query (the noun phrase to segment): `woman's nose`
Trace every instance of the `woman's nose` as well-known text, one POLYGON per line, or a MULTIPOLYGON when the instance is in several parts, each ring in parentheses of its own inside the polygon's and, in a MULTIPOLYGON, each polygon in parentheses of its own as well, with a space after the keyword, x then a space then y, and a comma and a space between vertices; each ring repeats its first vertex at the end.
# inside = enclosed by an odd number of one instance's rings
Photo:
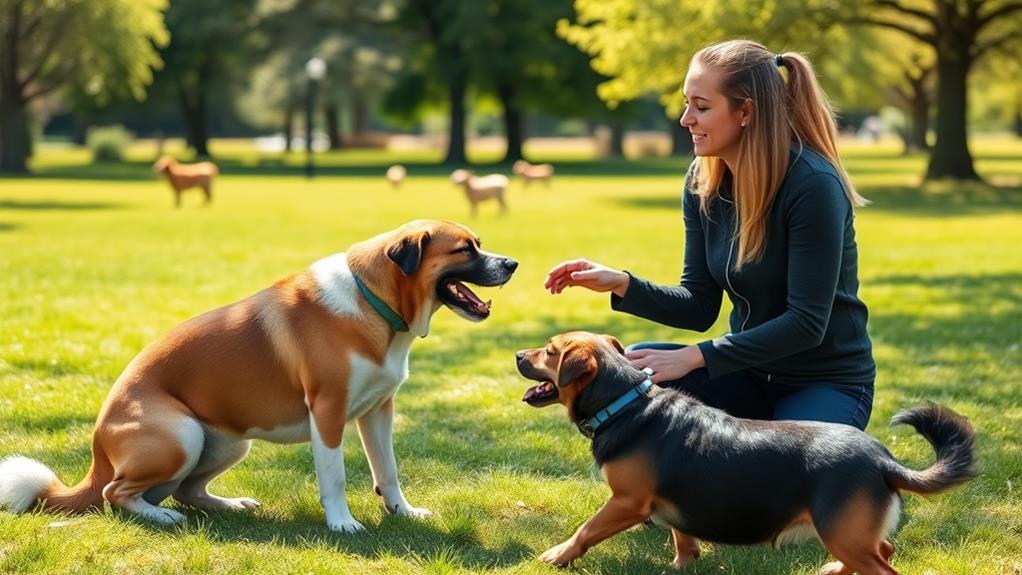
POLYGON ((681 126, 688 127, 694 124, 694 120, 689 113, 689 109, 687 105, 679 121, 681 126))

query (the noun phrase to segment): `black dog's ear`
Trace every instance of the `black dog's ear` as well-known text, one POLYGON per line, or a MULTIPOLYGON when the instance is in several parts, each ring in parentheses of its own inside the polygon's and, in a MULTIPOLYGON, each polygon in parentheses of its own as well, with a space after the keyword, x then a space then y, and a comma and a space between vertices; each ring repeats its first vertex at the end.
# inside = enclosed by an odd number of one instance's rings
POLYGON ((618 339, 611 335, 603 334, 602 337, 610 343, 619 353, 624 354, 625 352, 624 347, 618 339))
POLYGON ((562 352, 558 369, 557 387, 563 387, 577 382, 587 384, 596 377, 598 366, 594 351, 589 346, 575 343, 568 345, 562 352))
POLYGON ((419 234, 409 235, 402 238, 387 248, 387 256, 401 269, 404 275, 409 276, 418 270, 421 262, 422 256, 426 249, 430 239, 429 231, 425 231, 419 234))

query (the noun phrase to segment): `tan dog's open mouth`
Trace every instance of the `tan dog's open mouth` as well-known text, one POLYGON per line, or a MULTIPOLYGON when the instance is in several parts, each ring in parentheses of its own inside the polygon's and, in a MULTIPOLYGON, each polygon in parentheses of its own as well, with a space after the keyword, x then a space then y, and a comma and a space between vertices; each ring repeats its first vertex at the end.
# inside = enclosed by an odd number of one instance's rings
POLYGON ((492 305, 492 300, 484 302, 470 289, 463 283, 456 279, 450 279, 443 282, 442 288, 439 290, 443 303, 467 319, 474 321, 480 321, 485 319, 489 316, 492 305))

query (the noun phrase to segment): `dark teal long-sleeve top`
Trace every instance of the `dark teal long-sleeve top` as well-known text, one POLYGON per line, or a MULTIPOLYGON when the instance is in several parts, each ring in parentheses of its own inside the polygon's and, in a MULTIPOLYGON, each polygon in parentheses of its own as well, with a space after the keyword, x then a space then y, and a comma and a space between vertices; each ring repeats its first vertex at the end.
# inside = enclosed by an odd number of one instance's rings
POLYGON ((724 182, 718 196, 711 202, 707 216, 699 211, 699 198, 691 192, 692 177, 687 178, 683 202, 685 233, 684 267, 680 285, 664 287, 631 275, 625 298, 611 296, 612 308, 678 328, 705 332, 716 322, 725 291, 733 305, 729 334, 699 343, 710 378, 746 369, 767 381, 797 385, 828 384, 873 385, 875 365, 867 332, 867 308, 858 296, 858 265, 852 206, 836 169, 822 156, 809 148, 794 147, 787 172, 768 215, 766 245, 762 258, 734 271, 738 248, 735 236, 735 208, 728 178, 724 182))

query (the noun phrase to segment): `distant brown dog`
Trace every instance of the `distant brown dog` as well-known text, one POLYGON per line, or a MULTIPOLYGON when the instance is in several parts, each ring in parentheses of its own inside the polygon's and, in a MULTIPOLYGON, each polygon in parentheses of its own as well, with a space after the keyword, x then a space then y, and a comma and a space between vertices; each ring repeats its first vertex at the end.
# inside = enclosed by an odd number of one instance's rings
POLYGON ((476 216, 478 204, 484 200, 495 199, 500 205, 501 213, 505 213, 507 208, 504 196, 510 181, 505 175, 495 174, 480 177, 474 175, 470 170, 458 169, 452 172, 451 181, 458 185, 463 185, 470 204, 472 218, 476 216))
POLYGON ((547 188, 550 185, 554 171, 553 167, 550 163, 540 164, 531 164, 525 160, 518 160, 513 165, 513 172, 517 175, 521 176, 527 186, 534 180, 539 180, 544 181, 547 188))
POLYGON ((185 190, 195 187, 201 188, 205 196, 205 205, 211 204, 212 199, 212 182, 214 177, 218 175, 219 171, 217 166, 210 162, 203 162, 192 164, 180 164, 173 157, 163 156, 154 163, 153 170, 164 175, 170 184, 175 194, 175 207, 181 207, 181 193, 185 190))

